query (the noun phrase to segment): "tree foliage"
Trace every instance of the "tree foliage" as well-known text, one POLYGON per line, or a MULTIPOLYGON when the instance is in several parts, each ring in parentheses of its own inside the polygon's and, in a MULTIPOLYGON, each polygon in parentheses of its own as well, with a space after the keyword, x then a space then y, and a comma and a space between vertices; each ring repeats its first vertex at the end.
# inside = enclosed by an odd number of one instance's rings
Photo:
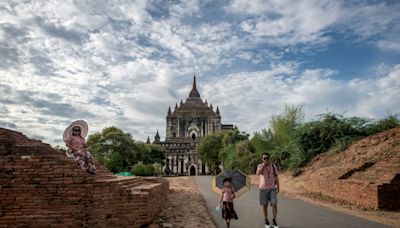
MULTIPOLYGON (((286 106, 283 112, 272 117, 269 127, 257 132, 250 138, 249 134, 236 130, 224 131, 208 135, 201 140, 197 148, 197 153, 202 160, 210 165, 213 175, 219 172, 218 166, 222 164, 225 170, 241 169, 247 173, 254 173, 262 155, 265 151, 269 152, 274 163, 281 169, 297 169, 305 164, 316 155, 329 151, 341 151, 345 149, 354 141, 366 136, 400 126, 400 122, 396 115, 389 115, 379 120, 374 120, 358 117, 346 117, 333 113, 320 114, 316 119, 306 122, 304 120, 303 104, 295 106, 286 106)), ((90 135, 87 143, 90 150, 96 158, 114 172, 128 171, 132 169, 136 175, 149 175, 159 174, 159 167, 163 165, 165 157, 164 152, 159 146, 136 141, 130 135, 115 127, 108 127, 97 133, 90 135)))
POLYGON ((201 141, 198 150, 200 157, 206 162, 215 166, 223 164, 225 170, 240 169, 248 173, 255 173, 257 163, 261 162, 260 158, 265 151, 269 152, 274 163, 281 169, 291 169, 298 173, 296 170, 300 167, 304 165, 316 155, 322 153, 329 151, 334 151, 338 152, 344 150, 354 141, 366 136, 374 134, 396 127, 400 126, 400 122, 396 115, 389 115, 377 121, 359 117, 347 117, 334 113, 328 113, 319 115, 316 119, 306 122, 304 120, 303 104, 295 106, 286 106, 283 112, 272 117, 269 127, 257 132, 249 139, 249 135, 244 132, 234 131, 221 132, 207 136, 201 141))
POLYGON ((216 133, 214 134, 210 134, 203 138, 200 142, 197 148, 197 152, 199 157, 201 158, 203 162, 208 163, 211 167, 211 171, 214 175, 217 171, 217 168, 221 161, 219 157, 219 152, 223 147, 222 138, 223 140, 223 134, 221 133, 216 133))
POLYGON ((164 165, 165 156, 163 151, 159 146, 136 141, 132 137, 129 133, 124 133, 121 129, 114 127, 109 127, 102 130, 101 132, 90 135, 87 142, 88 148, 90 150, 97 160, 106 165, 107 168, 116 173, 130 170, 132 166, 140 161, 146 164, 152 164, 156 162, 164 165))
MULTIPOLYGON (((237 150, 237 146, 239 142, 245 141, 249 141, 249 134, 235 130, 225 131, 212 134, 208 135, 200 141, 199 145, 197 149, 199 156, 202 160, 211 165, 213 174, 217 174, 219 170, 218 171, 218 166, 222 163, 225 169, 233 169, 236 167, 240 167, 241 163, 236 155, 239 151, 237 150)), ((242 145, 242 150, 244 150, 243 147, 242 145)))

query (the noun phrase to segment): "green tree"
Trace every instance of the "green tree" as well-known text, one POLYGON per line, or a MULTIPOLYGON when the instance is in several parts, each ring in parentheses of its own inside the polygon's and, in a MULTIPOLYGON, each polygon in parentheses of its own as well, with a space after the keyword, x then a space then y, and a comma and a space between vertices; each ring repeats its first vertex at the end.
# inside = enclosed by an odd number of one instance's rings
POLYGON ((257 162, 259 159, 257 155, 255 147, 252 144, 249 140, 244 140, 246 141, 241 141, 236 143, 236 145, 235 152, 238 158, 238 162, 237 167, 238 168, 246 173, 254 173, 257 165, 257 162))
POLYGON ((218 171, 217 167, 221 164, 221 160, 219 156, 219 153, 223 146, 222 140, 224 136, 223 133, 213 133, 215 134, 210 134, 203 138, 200 142, 197 148, 197 152, 199 156, 202 160, 203 161, 211 165, 212 172, 215 175, 218 171))
POLYGON ((303 124, 304 115, 303 110, 303 105, 297 105, 295 106, 285 106, 285 110, 280 114, 273 116, 270 124, 271 128, 267 130, 263 130, 262 139, 263 137, 265 141, 266 149, 271 155, 273 162, 281 169, 285 169, 292 165, 291 161, 296 160, 292 157, 296 156, 298 159, 298 154, 300 150, 298 142, 298 131, 303 124))
POLYGON ((303 110, 303 105, 291 106, 285 106, 285 111, 279 115, 273 116, 271 122, 270 121, 272 135, 271 140, 274 146, 283 147, 291 141, 295 139, 296 135, 296 131, 299 126, 301 126, 304 116, 303 110))
POLYGON ((268 139, 267 139, 264 137, 263 137, 262 133, 255 132, 253 136, 250 140, 250 142, 255 150, 257 154, 261 156, 262 153, 267 150, 268 144, 268 139))
POLYGON ((308 161, 316 155, 327 151, 335 147, 337 151, 345 149, 352 142, 366 135, 365 126, 367 120, 355 117, 349 118, 345 118, 338 114, 329 113, 320 115, 320 119, 306 123, 299 132, 299 144, 304 154, 304 158, 308 161))
POLYGON ((129 171, 133 165, 140 161, 149 164, 156 162, 163 164, 165 156, 163 150, 159 147, 155 145, 148 145, 142 142, 135 141, 129 133, 126 133, 115 127, 109 127, 102 130, 101 132, 90 135, 87 144, 89 149, 93 154, 97 160, 104 164, 113 172, 129 171))
POLYGON ((237 130, 232 130, 228 131, 222 132, 223 136, 223 142, 224 146, 228 146, 236 143, 237 142, 244 141, 249 139, 249 134, 245 132, 241 132, 237 130))
POLYGON ((222 147, 219 152, 219 157, 223 163, 224 169, 227 170, 233 170, 239 166, 239 159, 236 153, 236 145, 234 144, 230 145, 227 145, 222 147))
MULTIPOLYGON (((219 157, 223 164, 225 170, 232 170, 237 168, 242 169, 241 162, 242 164, 241 158, 242 154, 247 152, 248 151, 243 148, 245 147, 238 148, 241 142, 246 142, 249 140, 249 136, 250 135, 245 132, 241 132, 237 130, 231 130, 233 131, 228 131, 222 132, 223 135, 222 140, 223 148, 220 149, 219 153, 219 157)), ((248 146, 247 143, 246 146, 248 146)))
POLYGON ((143 153, 140 153, 140 157, 139 160, 146 164, 157 163, 164 165, 165 163, 165 154, 163 149, 158 145, 151 144, 147 144, 140 142, 139 143, 135 143, 138 147, 139 145, 138 151, 143 151, 143 153))

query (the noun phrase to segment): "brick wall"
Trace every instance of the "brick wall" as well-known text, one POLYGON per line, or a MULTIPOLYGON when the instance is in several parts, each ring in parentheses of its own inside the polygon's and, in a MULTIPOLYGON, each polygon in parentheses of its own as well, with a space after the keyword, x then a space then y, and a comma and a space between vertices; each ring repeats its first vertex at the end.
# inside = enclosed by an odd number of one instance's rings
POLYGON ((310 181, 305 184, 305 188, 310 192, 315 193, 319 193, 340 200, 345 201, 351 204, 370 209, 377 209, 377 204, 378 200, 377 189, 376 185, 352 180, 330 180, 320 181, 310 181))
POLYGON ((35 140, 31 140, 19 133, 0 128, 0 227, 26 226, 31 227, 137 227, 150 223, 165 201, 168 193, 169 183, 164 179, 160 178, 118 177, 114 176, 103 167, 100 167, 100 172, 95 176, 91 176, 63 154, 54 150, 48 145, 35 140))
POLYGON ((379 200, 378 203, 378 208, 381 209, 400 210, 400 174, 397 174, 392 180, 390 183, 385 183, 381 185, 378 186, 378 196, 379 200))
MULTIPOLYGON (((160 183, 160 178, 146 178, 145 180, 146 184, 137 186, 132 189, 135 195, 139 195, 143 197, 144 198, 147 205, 145 212, 143 213, 143 217, 140 219, 143 219, 143 223, 147 223, 151 221, 156 215, 160 210, 160 202, 163 202, 167 197, 169 189, 169 185, 165 185, 165 184, 158 188, 153 187, 158 186, 160 183)), ((138 206, 138 207, 143 208, 142 206, 138 206)))
MULTIPOLYGON (((400 174, 398 174, 388 183, 378 184, 374 182, 369 182, 351 179, 319 178, 311 178, 303 180, 302 188, 307 192, 320 194, 364 208, 369 209, 394 210, 400 210, 400 174)), ((255 175, 250 175, 251 183, 257 186, 259 185, 259 176, 255 175)), ((285 185, 284 180, 281 180, 281 185, 285 185)))

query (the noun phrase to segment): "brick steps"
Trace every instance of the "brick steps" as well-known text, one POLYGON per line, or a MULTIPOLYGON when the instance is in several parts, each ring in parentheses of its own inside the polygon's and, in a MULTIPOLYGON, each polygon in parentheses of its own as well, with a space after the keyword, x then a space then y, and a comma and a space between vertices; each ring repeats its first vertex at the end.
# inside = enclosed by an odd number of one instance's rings
POLYGON ((168 183, 165 179, 148 180, 136 177, 124 178, 115 176, 102 165, 97 163, 98 171, 97 175, 92 176, 80 169, 78 165, 63 154, 54 150, 48 145, 36 140, 31 140, 19 133, 0 128, 0 226, 15 227, 70 227, 137 227, 150 223, 166 198, 168 191, 168 183))

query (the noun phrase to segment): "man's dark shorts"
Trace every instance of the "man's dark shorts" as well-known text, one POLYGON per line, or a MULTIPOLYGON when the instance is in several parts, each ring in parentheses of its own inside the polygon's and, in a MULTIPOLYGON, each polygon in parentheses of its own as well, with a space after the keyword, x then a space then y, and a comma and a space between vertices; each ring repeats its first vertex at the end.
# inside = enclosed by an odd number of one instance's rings
POLYGON ((277 195, 275 187, 274 189, 260 189, 259 199, 260 203, 260 205, 264 206, 268 205, 268 203, 269 201, 271 205, 274 204, 276 205, 277 203, 277 195))

